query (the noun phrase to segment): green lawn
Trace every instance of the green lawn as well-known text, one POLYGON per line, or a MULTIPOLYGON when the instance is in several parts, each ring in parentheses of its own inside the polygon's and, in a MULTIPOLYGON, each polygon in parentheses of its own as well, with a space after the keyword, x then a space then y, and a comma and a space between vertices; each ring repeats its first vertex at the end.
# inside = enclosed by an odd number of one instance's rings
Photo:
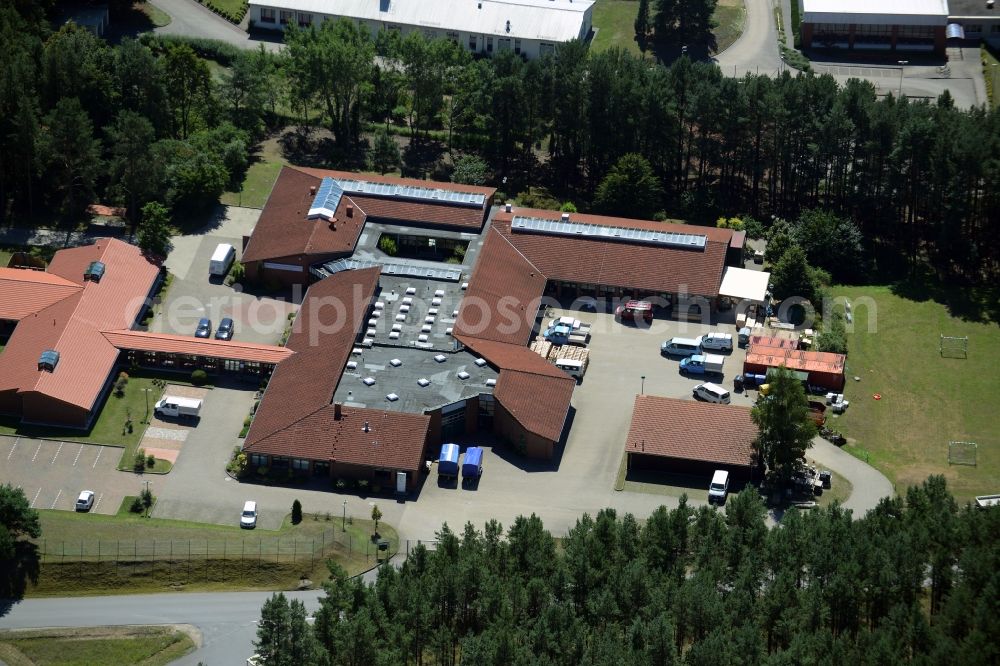
MULTIPOLYGON (((28 596, 48 596, 227 589, 294 589, 303 575, 318 583, 326 578, 326 559, 333 559, 353 575, 374 566, 376 549, 370 538, 374 528, 370 520, 352 520, 342 532, 342 521, 335 515, 336 507, 331 505, 331 513, 307 514, 299 525, 292 525, 287 516, 280 530, 241 530, 237 524, 240 507, 233 507, 234 526, 227 526, 143 517, 126 510, 132 498, 126 498, 117 516, 45 510, 39 511, 43 537, 36 540, 43 555, 39 584, 28 589, 28 596)), ((380 536, 390 542, 389 553, 396 553, 400 543, 393 527, 379 523, 380 536)), ((156 494, 156 480, 151 487, 156 494)))
POLYGON ((996 54, 983 45, 980 50, 983 66, 985 83, 991 107, 995 109, 1000 107, 1000 61, 996 54))
MULTIPOLYGON (((713 18, 716 26, 713 31, 716 41, 715 53, 720 53, 733 44, 739 37, 744 29, 746 12, 743 0, 719 0, 713 18)), ((793 6, 798 0, 792 0, 793 6)))
POLYGON ((158 666, 168 664, 193 650, 196 646, 188 634, 166 627, 134 627, 121 627, 69 628, 9 631, 0 632, 0 658, 15 666, 19 664, 43 666, 90 666, 94 664, 142 664, 146 666, 158 666))
MULTIPOLYGON (((635 0, 597 0, 593 12, 593 25, 597 32, 591 48, 596 52, 603 51, 615 46, 621 47, 637 55, 642 54, 635 38, 634 22, 638 12, 639 1, 635 0)), ((742 32, 745 21, 745 10, 743 0, 719 0, 713 18, 717 27, 713 30, 717 45, 714 52, 720 52, 732 44, 742 32)), ((651 19, 655 9, 655 3, 650 2, 651 19)))
POLYGON ((220 202, 225 205, 255 208, 263 208, 281 169, 282 163, 275 161, 261 160, 251 164, 243 182, 241 192, 224 192, 220 198, 220 202))
POLYGON ((9 248, 0 247, 0 267, 7 267, 11 257, 13 253, 9 248))
POLYGON ((855 330, 849 337, 847 398, 852 402, 846 414, 830 423, 850 438, 846 449, 884 472, 900 492, 934 474, 944 474, 953 493, 962 502, 976 495, 1000 492, 1000 437, 995 412, 1000 396, 1000 374, 996 370, 996 361, 1000 356, 1000 328, 994 323, 973 323, 950 316, 946 306, 929 299, 910 300, 896 295, 890 287, 843 287, 832 290, 835 295, 852 298, 855 330), (948 441, 970 441, 978 443, 978 466, 948 465, 948 441), (968 359, 942 358, 939 352, 939 335, 969 336, 968 359), (853 299, 868 299, 869 307, 853 299))
POLYGON ((242 19, 247 9, 247 0, 198 0, 208 7, 213 7, 224 11, 229 17, 242 19))
POLYGON ((623 48, 637 55, 641 53, 635 38, 634 22, 638 12, 639 1, 635 0, 597 0, 593 10, 593 25, 597 32, 592 45, 592 49, 597 52, 606 50, 615 46, 623 48))
POLYGON ((147 16, 154 27, 163 27, 169 25, 172 20, 170 16, 158 8, 153 4, 149 2, 141 2, 134 4, 136 8, 147 16))

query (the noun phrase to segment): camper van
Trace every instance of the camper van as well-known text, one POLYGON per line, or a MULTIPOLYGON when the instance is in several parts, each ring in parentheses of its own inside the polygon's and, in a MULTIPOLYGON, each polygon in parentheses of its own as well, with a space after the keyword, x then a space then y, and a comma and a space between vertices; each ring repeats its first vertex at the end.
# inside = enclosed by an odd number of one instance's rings
POLYGON ((555 360, 555 366, 578 380, 582 378, 586 370, 586 362, 573 359, 564 359, 555 360))
POLYGON ((222 277, 227 274, 235 258, 235 249, 231 244, 218 244, 212 255, 209 268, 209 275, 214 276, 222 277))

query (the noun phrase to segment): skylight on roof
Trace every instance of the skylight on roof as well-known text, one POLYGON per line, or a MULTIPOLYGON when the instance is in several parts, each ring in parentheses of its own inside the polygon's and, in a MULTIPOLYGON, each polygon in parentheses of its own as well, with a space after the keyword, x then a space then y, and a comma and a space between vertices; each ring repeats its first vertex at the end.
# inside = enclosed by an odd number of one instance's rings
POLYGON ((38 364, 38 369, 53 372, 59 361, 59 351, 51 350, 46 350, 41 353, 38 364))
POLYGON ((384 198, 391 198, 458 206, 481 207, 485 204, 485 195, 480 193, 455 191, 428 187, 387 183, 380 183, 368 181, 343 179, 338 181, 344 192, 384 198))
POLYGON ((322 218, 327 220, 331 220, 335 217, 335 212, 339 204, 344 191, 339 182, 329 177, 324 177, 321 182, 308 213, 308 219, 322 218))
POLYGON ((550 235, 581 237, 588 239, 663 246, 684 249, 704 250, 707 242, 707 236, 698 234, 690 234, 630 228, 607 225, 584 224, 571 221, 515 216, 512 221, 512 231, 520 233, 534 233, 550 235))
POLYGON ((99 282, 104 275, 106 267, 104 263, 99 261, 95 261, 90 263, 84 273, 84 281, 90 281, 99 282))

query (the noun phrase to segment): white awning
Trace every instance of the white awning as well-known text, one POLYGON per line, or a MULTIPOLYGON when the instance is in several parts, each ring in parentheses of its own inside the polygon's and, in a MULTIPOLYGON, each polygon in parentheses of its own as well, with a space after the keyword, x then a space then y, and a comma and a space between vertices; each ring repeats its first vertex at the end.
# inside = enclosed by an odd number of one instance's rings
POLYGON ((741 300, 749 300, 755 302, 764 302, 771 274, 767 272, 730 267, 726 267, 719 292, 720 296, 741 300))

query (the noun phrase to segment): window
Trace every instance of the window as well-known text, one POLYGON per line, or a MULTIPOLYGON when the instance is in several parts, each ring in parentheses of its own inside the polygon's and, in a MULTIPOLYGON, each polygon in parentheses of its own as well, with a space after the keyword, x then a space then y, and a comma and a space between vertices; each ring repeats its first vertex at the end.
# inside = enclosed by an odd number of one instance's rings
POLYGON ((978 24, 970 24, 965 26, 965 33, 982 33, 982 25, 978 24))
POLYGON ((252 466, 257 467, 267 466, 268 461, 266 455, 260 454, 251 454, 251 462, 252 466))
POLYGON ((486 49, 487 53, 492 53, 493 51, 493 38, 492 36, 488 36, 486 42, 486 49))
POLYGON ((539 52, 541 56, 550 55, 554 53, 554 44, 550 43, 541 43, 539 46, 539 52))
POLYGON ((293 16, 293 12, 288 10, 280 10, 280 24, 285 25, 291 23, 293 16))
POLYGON ((260 13, 260 21, 264 23, 275 23, 276 17, 274 8, 261 8, 260 13))
POLYGON ((271 458, 271 466, 275 469, 287 469, 289 466, 289 459, 286 457, 275 456, 271 458))
POLYGON ((514 44, 514 53, 520 55, 521 53, 522 47, 520 39, 515 39, 514 44))
POLYGON ((423 32, 426 39, 431 40, 436 39, 438 35, 436 30, 424 29, 423 32))
POLYGON ((498 51, 502 52, 511 50, 511 38, 498 38, 498 51))
POLYGON ((313 15, 309 13, 298 13, 298 25, 301 27, 307 27, 312 24, 313 19, 313 15))
POLYGON ((446 38, 451 41, 457 45, 459 42, 459 32, 449 31, 446 34, 446 38))
POLYGON ((310 461, 303 459, 292 459, 292 469, 302 471, 308 471, 310 467, 310 461))
POLYGON ((1000 33, 1000 24, 993 24, 995 25, 991 25, 990 30, 991 33, 1000 33))
POLYGON ((474 52, 477 50, 477 39, 475 35, 469 34, 469 49, 474 52))

